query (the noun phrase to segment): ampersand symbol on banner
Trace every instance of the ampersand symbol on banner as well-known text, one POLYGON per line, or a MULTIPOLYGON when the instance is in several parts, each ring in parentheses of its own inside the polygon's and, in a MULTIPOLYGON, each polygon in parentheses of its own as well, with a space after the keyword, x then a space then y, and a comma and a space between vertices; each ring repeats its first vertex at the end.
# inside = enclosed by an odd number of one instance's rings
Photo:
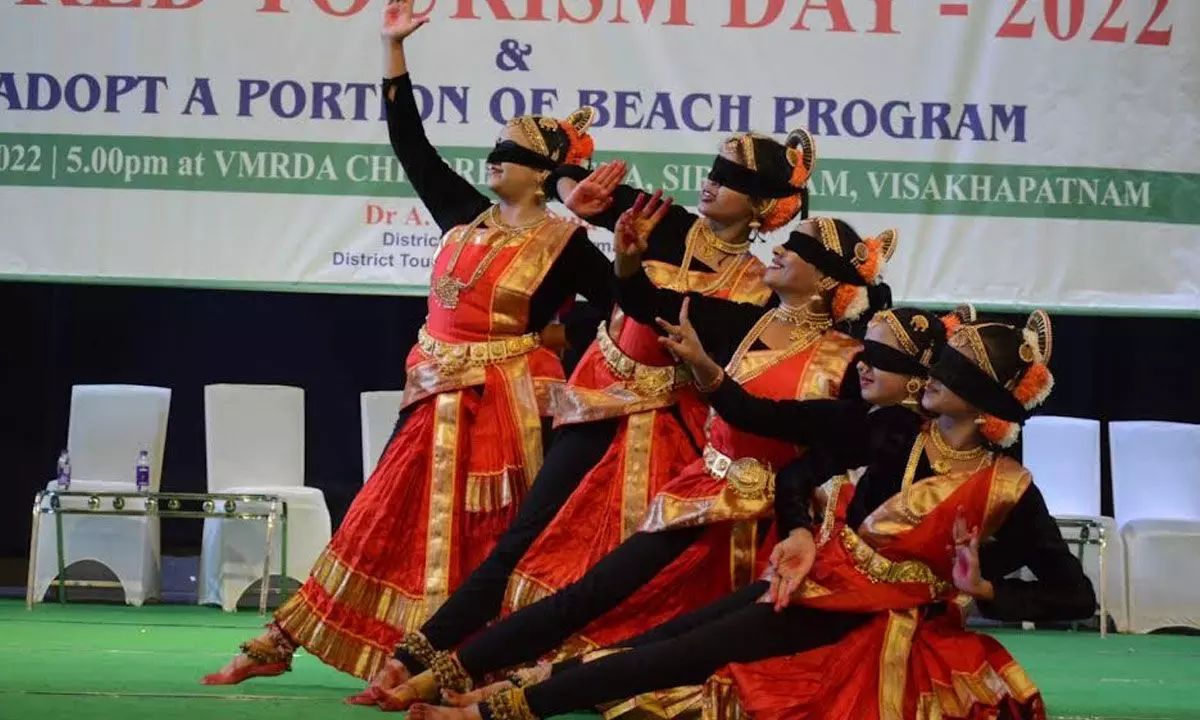
POLYGON ((511 71, 515 70, 528 71, 530 67, 525 60, 532 52, 532 46, 528 44, 522 45, 514 39, 505 39, 500 42, 500 51, 495 59, 496 65, 501 71, 511 71))

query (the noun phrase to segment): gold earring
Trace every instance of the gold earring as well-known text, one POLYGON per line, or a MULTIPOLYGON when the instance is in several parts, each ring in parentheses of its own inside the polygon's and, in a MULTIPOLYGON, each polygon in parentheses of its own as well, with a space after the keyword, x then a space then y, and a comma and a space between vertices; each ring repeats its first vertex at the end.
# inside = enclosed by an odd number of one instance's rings
POLYGON ((539 200, 544 200, 546 196, 543 187, 538 187, 535 192, 535 197, 539 200))
POLYGON ((916 395, 924 388, 924 382, 918 378, 910 378, 906 384, 906 391, 911 397, 916 395))

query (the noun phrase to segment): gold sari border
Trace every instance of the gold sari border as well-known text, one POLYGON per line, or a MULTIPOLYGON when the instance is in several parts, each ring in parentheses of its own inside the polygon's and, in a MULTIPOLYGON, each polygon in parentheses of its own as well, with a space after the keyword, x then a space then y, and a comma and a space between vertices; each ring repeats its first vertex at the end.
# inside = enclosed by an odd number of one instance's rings
POLYGON ((917 608, 912 608, 905 611, 889 611, 887 624, 879 662, 878 702, 880 720, 904 720, 904 703, 908 677, 908 666, 912 643, 917 627, 917 608))
POLYGON ((622 529, 621 540, 624 541, 638 531, 646 514, 649 502, 650 464, 654 441, 654 430, 657 414, 653 412, 633 414, 627 419, 622 466, 623 472, 622 478, 621 507, 622 529))
POLYGON ((439 394, 436 400, 434 426, 430 451, 429 506, 427 525, 424 598, 427 608, 438 608, 449 595, 450 558, 452 554, 453 524, 458 468, 458 448, 462 407, 462 392, 439 394))

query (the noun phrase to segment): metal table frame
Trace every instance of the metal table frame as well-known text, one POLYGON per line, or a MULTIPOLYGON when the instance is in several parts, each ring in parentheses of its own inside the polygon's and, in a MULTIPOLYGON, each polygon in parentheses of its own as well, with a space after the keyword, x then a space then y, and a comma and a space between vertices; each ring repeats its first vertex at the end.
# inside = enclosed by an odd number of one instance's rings
POLYGON ((1067 528, 1078 529, 1079 534, 1076 538, 1063 538, 1068 545, 1076 545, 1078 549, 1077 557, 1082 564, 1085 547, 1090 545, 1099 547, 1099 571, 1100 637, 1104 639, 1107 635, 1108 620, 1107 583, 1106 555, 1107 539, 1105 527, 1101 522, 1091 518, 1054 518, 1060 529, 1067 528), (1095 538, 1091 535, 1095 531, 1095 538))
POLYGON ((287 503, 275 495, 234 493, 104 492, 45 490, 38 493, 34 499, 26 598, 27 609, 33 610, 39 533, 42 515, 52 514, 55 520, 59 597, 60 602, 65 604, 66 586, 106 587, 108 583, 89 581, 69 581, 65 579, 62 515, 77 515, 202 519, 211 518, 265 521, 267 526, 262 580, 260 588, 259 615, 265 615, 270 583, 270 566, 276 523, 281 527, 281 576, 287 578, 287 503), (88 498, 88 508, 62 508, 62 498, 88 498), (238 503, 265 503, 269 507, 265 512, 247 512, 238 508, 238 503), (144 501, 143 509, 127 509, 126 504, 132 500, 144 501), (101 499, 109 501, 106 509, 101 499))

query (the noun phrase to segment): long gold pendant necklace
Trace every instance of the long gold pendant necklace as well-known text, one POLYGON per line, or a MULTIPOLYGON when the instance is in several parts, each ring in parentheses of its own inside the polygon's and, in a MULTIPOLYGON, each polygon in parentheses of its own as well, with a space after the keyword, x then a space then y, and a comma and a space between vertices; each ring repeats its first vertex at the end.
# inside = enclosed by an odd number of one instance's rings
POLYGON ((550 220, 551 214, 545 213, 533 221, 521 226, 505 225, 499 216, 499 205, 492 205, 488 210, 480 214, 459 236, 458 244, 449 263, 441 275, 434 281, 431 289, 433 296, 442 307, 452 309, 457 308, 460 295, 475 285, 498 255, 515 238, 522 238, 550 220), (491 229, 498 232, 500 236, 492 241, 488 251, 477 266, 473 274, 465 283, 451 275, 462 253, 484 221, 487 221, 491 229))

